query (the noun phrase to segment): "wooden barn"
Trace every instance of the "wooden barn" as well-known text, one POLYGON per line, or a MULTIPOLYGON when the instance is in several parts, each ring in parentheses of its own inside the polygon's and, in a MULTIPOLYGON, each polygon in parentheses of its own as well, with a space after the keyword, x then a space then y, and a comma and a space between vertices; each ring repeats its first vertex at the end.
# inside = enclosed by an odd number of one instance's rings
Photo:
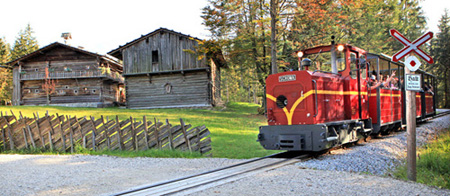
POLYGON ((161 28, 134 40, 109 52, 108 54, 117 58, 123 60, 127 103, 127 107, 135 109, 158 108, 193 107, 209 107, 214 106, 220 103, 220 68, 226 65, 221 52, 207 56, 212 56, 215 58, 204 58, 199 60, 197 56, 190 51, 195 51, 198 44, 199 39, 177 32, 163 28, 161 28))
POLYGON ((75 107, 102 107, 111 106, 125 101, 124 96, 123 78, 121 74, 123 70, 123 66, 113 57, 105 55, 101 55, 60 43, 56 42, 34 52, 9 62, 8 65, 13 68, 13 92, 12 99, 13 105, 55 105, 75 107))

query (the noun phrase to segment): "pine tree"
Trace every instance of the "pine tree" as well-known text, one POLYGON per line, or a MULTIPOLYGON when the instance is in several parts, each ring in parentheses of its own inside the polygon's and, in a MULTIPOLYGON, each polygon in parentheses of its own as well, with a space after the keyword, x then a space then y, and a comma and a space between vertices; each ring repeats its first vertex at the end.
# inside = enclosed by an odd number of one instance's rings
POLYGON ((31 27, 29 23, 25 29, 20 31, 18 36, 15 41, 15 43, 12 50, 12 59, 16 59, 22 56, 30 53, 33 52, 39 48, 36 38, 33 35, 34 32, 31 27))
POLYGON ((450 46, 447 41, 450 40, 450 18, 447 8, 439 21, 439 31, 436 36, 432 43, 433 47, 431 53, 435 62, 435 66, 432 69, 438 78, 438 99, 436 100, 442 101, 438 104, 446 108, 450 107, 450 62, 450 46))
MULTIPOLYGON (((10 69, 6 68, 0 68, 0 100, 1 104, 5 104, 6 102, 11 100, 12 86, 12 74, 10 69)), ((9 61, 11 57, 9 44, 7 43, 6 42, 4 38, 0 38, 0 65, 6 66, 4 65, 9 61)))

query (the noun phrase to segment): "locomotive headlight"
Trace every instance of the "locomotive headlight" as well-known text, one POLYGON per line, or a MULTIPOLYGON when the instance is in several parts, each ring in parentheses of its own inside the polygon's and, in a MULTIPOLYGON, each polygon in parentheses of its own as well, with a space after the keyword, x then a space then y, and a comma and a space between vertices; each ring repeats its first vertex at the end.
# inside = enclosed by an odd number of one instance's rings
POLYGON ((300 50, 297 54, 297 55, 299 58, 303 57, 304 53, 301 51, 300 50))
POLYGON ((342 45, 338 45, 337 48, 338 51, 342 52, 344 50, 344 46, 342 45))

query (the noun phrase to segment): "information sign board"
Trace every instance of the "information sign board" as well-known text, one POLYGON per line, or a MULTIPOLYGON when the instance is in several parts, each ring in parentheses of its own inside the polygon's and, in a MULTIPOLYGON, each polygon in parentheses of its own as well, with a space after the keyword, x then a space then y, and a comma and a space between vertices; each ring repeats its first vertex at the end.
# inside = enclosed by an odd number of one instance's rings
POLYGON ((405 87, 407 91, 420 91, 422 90, 421 85, 421 75, 419 74, 406 74, 405 83, 405 87))

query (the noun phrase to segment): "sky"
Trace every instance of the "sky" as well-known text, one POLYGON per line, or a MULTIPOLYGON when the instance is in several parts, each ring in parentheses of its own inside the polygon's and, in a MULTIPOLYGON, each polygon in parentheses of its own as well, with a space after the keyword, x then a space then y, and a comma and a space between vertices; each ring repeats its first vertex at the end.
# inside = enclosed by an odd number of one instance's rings
MULTIPOLYGON (((202 24, 201 9, 207 5, 207 0, 100 0, 1 0, 0 5, 0 37, 4 37, 9 44, 13 45, 18 33, 30 24, 38 41, 40 48, 57 41, 62 42, 61 34, 69 31, 72 35, 72 39, 69 44, 76 47, 82 46, 89 51, 104 54, 141 36, 149 33, 161 27, 202 39, 208 39, 209 33, 202 24)), ((450 11, 450 0, 424 0, 420 3, 427 18, 429 31, 438 32, 437 25, 446 8, 450 11)), ((409 38, 413 40, 417 38, 409 38)))

